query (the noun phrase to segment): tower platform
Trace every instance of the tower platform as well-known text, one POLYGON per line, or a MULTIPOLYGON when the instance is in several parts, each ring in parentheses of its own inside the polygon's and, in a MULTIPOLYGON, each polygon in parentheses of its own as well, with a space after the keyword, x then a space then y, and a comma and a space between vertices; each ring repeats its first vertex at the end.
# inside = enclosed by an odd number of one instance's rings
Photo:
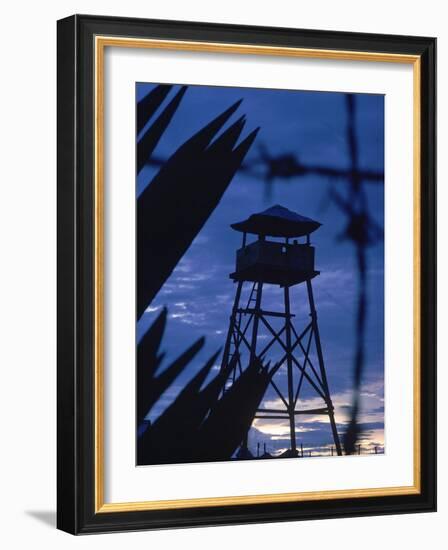
POLYGON ((259 240, 241 248, 237 252, 235 272, 230 274, 230 278, 236 281, 260 282, 284 286, 292 286, 310 280, 320 273, 314 269, 314 247, 304 244, 279 242, 259 240))

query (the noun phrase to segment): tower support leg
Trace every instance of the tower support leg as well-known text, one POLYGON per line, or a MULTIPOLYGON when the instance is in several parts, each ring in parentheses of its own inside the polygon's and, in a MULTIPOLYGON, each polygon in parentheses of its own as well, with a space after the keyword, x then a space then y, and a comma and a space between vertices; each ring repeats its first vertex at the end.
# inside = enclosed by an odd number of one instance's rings
MULTIPOLYGON (((257 342, 259 322, 260 317, 261 313, 261 303, 262 297, 263 283, 258 281, 257 286, 253 319, 252 332, 251 344, 250 355, 250 364, 256 359, 257 342)), ((248 431, 243 439, 242 446, 243 450, 248 448, 248 431)))
POLYGON ((317 312, 316 312, 311 280, 309 279, 306 281, 307 287, 311 317, 313 326, 316 348, 319 364, 320 373, 327 404, 329 417, 334 441, 337 453, 340 457, 342 454, 342 450, 334 416, 334 409, 330 395, 328 383, 325 368, 317 319, 317 312))
MULTIPOLYGON (((243 281, 239 281, 237 285, 237 289, 236 293, 233 307, 230 319, 229 327, 225 344, 223 354, 221 365, 221 372, 228 367, 229 361, 230 350, 232 338, 235 330, 235 325, 237 318, 240 299, 243 285, 243 281)), ((237 352, 237 350, 234 351, 237 352)))
POLYGON ((250 362, 254 361, 256 357, 257 342, 259 322, 261 313, 261 303, 263 286, 263 282, 257 282, 257 288, 255 302, 253 322, 252 329, 252 334, 250 356, 250 362))
POLYGON ((292 455, 296 456, 296 442, 295 419, 294 408, 295 410, 294 393, 293 366, 292 355, 291 319, 290 314, 290 300, 289 287, 285 285, 284 290, 285 324, 286 355, 287 367, 288 393, 288 410, 290 426, 290 439, 292 455))

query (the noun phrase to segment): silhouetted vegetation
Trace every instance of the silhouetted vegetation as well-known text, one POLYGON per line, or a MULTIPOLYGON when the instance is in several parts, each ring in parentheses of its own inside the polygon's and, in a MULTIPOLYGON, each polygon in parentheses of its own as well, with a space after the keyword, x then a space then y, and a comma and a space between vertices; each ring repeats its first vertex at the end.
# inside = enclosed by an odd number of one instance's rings
MULTIPOLYGON (((139 343, 137 355, 137 464, 188 462, 202 460, 227 460, 232 456, 247 433, 268 382, 267 371, 260 363, 249 365, 236 384, 229 390, 224 391, 228 370, 222 371, 203 387, 221 351, 215 352, 193 378, 182 389, 177 397, 152 424, 144 420, 162 395, 188 366, 204 344, 204 337, 197 340, 173 362, 159 373, 164 357, 161 347, 168 311, 164 309, 139 343)), ((160 170, 138 198, 137 207, 137 319, 142 315, 216 207, 255 139, 258 129, 253 131, 237 145, 245 123, 245 116, 241 117, 224 131, 223 127, 240 105, 240 100, 218 116, 178 148, 169 159, 163 162, 160 170)), ((159 85, 143 98, 137 105, 137 135, 144 131, 137 144, 137 173, 150 161, 154 150, 180 105, 188 87, 182 87, 152 124, 147 126, 172 89, 170 85, 159 85)))
MULTIPOLYGON (((216 207, 255 139, 258 129, 251 133, 236 146, 245 124, 244 115, 218 136, 224 125, 240 106, 241 100, 222 113, 188 140, 166 161, 150 183, 139 196, 137 208, 137 319, 141 316, 164 283, 216 207)), ((138 142, 137 157, 144 164, 146 155, 151 154, 155 145, 178 107, 185 92, 183 87, 138 142)), ((157 101, 162 100, 159 93, 157 101)))
POLYGON ((139 367, 137 370, 137 418, 138 424, 142 423, 146 415, 164 392, 165 392, 177 377, 190 363, 203 346, 205 339, 201 338, 198 340, 163 371, 160 375, 156 376, 157 371, 161 365, 164 355, 163 353, 159 353, 167 319, 167 311, 165 307, 157 319, 146 333, 138 345, 137 356, 137 363, 139 367))
MULTIPOLYGON (((158 464, 169 463, 228 460, 236 452, 252 423, 258 406, 266 390, 269 380, 268 368, 257 361, 249 365, 233 385, 229 389, 223 390, 229 373, 235 364, 229 364, 228 368, 219 372, 211 381, 204 385, 221 351, 217 350, 182 389, 174 400, 152 424, 148 424, 145 430, 140 433, 137 446, 138 464, 158 464)), ((137 417, 140 425, 152 406, 177 377, 189 366, 191 360, 203 345, 203 339, 199 340, 156 377, 155 373, 161 366, 163 355, 160 348, 166 324, 167 310, 163 309, 139 346, 143 351, 138 360, 137 404, 137 417)))

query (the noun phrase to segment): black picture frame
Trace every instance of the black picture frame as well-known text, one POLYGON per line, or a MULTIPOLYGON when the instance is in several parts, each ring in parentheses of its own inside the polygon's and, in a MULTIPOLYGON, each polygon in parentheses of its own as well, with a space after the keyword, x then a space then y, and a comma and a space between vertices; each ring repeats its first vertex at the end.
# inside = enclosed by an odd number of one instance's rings
POLYGON ((73 534, 182 527, 363 516, 436 511, 436 173, 436 42, 434 38, 263 27, 78 15, 57 21, 58 154, 58 222, 58 307, 58 383, 57 527, 73 534), (94 110, 95 106, 94 40, 97 35, 143 38, 331 50, 351 52, 372 52, 420 57, 421 139, 420 161, 421 171, 420 216, 421 254, 420 288, 421 390, 420 426, 421 435, 420 490, 418 494, 361 497, 303 501, 148 510, 97 512, 95 504, 95 379, 94 375, 95 255, 94 237, 95 219, 94 196, 95 152, 94 110))

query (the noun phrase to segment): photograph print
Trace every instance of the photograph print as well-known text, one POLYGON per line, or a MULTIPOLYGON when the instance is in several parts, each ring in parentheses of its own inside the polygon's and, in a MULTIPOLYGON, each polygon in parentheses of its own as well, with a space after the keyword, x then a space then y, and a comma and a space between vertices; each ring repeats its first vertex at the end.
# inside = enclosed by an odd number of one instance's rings
POLYGON ((370 94, 170 84, 140 82, 136 84, 136 460, 137 466, 244 460, 279 459, 304 460, 385 454, 385 446, 384 395, 384 95, 370 94))

